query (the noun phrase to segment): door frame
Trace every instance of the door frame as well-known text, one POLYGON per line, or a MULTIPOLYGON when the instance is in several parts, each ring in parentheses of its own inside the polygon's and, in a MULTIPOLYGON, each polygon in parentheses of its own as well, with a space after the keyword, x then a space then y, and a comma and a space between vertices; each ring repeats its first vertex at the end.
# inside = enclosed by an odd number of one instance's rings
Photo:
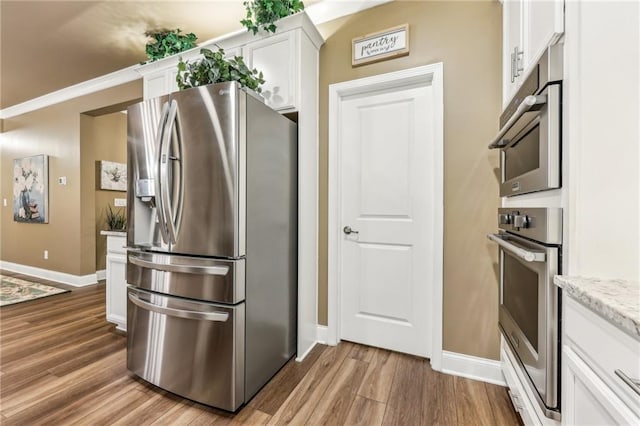
POLYGON ((341 176, 340 172, 341 146, 339 135, 341 104, 345 97, 371 92, 403 87, 413 85, 432 86, 433 90, 432 105, 434 117, 434 145, 435 167, 431 170, 435 185, 434 192, 435 205, 433 235, 435 242, 434 270, 431 277, 433 284, 430 294, 433 329, 430 360, 432 368, 438 371, 442 369, 443 264, 443 132, 444 128, 443 81, 443 62, 397 71, 329 85, 329 113, 328 164, 329 168, 328 185, 328 308, 327 341, 329 345, 336 345, 340 340, 339 330, 340 318, 340 266, 341 252, 340 248, 341 228, 341 176))

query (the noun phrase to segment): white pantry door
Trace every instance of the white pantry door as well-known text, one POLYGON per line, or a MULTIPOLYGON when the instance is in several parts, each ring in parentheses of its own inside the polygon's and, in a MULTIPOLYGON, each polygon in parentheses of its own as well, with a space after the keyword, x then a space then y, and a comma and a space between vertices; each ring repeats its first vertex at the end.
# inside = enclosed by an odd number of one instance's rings
POLYGON ((342 339, 425 357, 431 356, 432 331, 430 301, 434 260, 434 218, 436 201, 434 194, 434 132, 433 89, 431 85, 418 86, 414 84, 385 91, 376 91, 344 98, 341 102, 338 132, 340 144, 340 224, 341 230, 340 251, 340 327, 339 334, 342 339))

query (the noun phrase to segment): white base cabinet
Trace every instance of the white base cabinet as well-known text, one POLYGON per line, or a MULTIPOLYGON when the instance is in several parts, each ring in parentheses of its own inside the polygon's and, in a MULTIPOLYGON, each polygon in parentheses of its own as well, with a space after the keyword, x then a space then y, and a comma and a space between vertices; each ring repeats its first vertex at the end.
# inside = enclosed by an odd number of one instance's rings
POLYGON ((107 234, 106 278, 106 320, 116 324, 116 329, 126 332, 127 310, 127 301, 126 264, 127 260, 126 255, 126 235, 113 235, 107 234))
POLYGON ((640 340, 635 339, 565 294, 563 302, 564 313, 563 328, 562 371, 563 394, 562 399, 564 425, 640 425, 640 396, 615 373, 619 371, 632 378, 638 379, 640 375, 640 340))
POLYGON ((550 418, 546 417, 540 408, 530 387, 526 382, 525 374, 519 365, 514 355, 506 342, 501 337, 501 365, 503 374, 509 390, 508 392, 515 410, 518 412, 525 426, 533 425, 538 426, 542 425, 549 426, 560 426, 560 422, 550 418))

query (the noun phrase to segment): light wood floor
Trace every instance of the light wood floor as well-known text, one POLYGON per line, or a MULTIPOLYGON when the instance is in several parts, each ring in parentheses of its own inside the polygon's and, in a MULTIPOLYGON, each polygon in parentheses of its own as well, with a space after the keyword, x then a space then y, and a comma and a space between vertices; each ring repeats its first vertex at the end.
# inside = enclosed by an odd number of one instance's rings
MULTIPOLYGON (((410 425, 431 424, 454 425, 521 425, 509 401, 506 388, 434 372, 426 359, 344 342, 335 347, 317 346, 301 364, 291 360, 244 408, 233 414, 210 408, 184 399, 156 388, 131 375, 126 368, 126 338, 105 321, 105 285, 101 284, 55 296, 0 308, 0 425, 70 424, 87 425, 109 424, 128 425, 162 424, 166 425, 255 424, 410 425)), ((17 274, 3 273, 28 279, 17 274)))

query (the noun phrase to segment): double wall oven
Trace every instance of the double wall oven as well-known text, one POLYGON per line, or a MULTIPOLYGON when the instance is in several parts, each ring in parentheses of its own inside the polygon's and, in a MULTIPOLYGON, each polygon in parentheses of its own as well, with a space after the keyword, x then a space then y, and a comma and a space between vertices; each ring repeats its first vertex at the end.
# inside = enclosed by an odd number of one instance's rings
POLYGON ((500 118, 500 131, 489 145, 489 149, 500 149, 500 197, 510 197, 507 204, 512 207, 498 209, 498 232, 487 237, 499 245, 500 276, 499 328, 527 382, 545 416, 560 420, 560 323, 561 319, 560 290, 553 283, 553 277, 562 273, 562 209, 554 205, 537 205, 532 208, 532 198, 522 194, 559 189, 562 185, 561 163, 562 141, 562 44, 549 47, 539 60, 530 70, 521 87, 510 101, 500 118))
POLYGON ((499 233, 487 236, 499 245, 500 277, 499 308, 499 326, 501 332, 525 373, 541 408, 548 417, 557 418, 560 410, 559 356, 560 316, 560 289, 554 285, 553 278, 561 269, 562 211, 558 208, 500 208, 498 213, 499 233))

